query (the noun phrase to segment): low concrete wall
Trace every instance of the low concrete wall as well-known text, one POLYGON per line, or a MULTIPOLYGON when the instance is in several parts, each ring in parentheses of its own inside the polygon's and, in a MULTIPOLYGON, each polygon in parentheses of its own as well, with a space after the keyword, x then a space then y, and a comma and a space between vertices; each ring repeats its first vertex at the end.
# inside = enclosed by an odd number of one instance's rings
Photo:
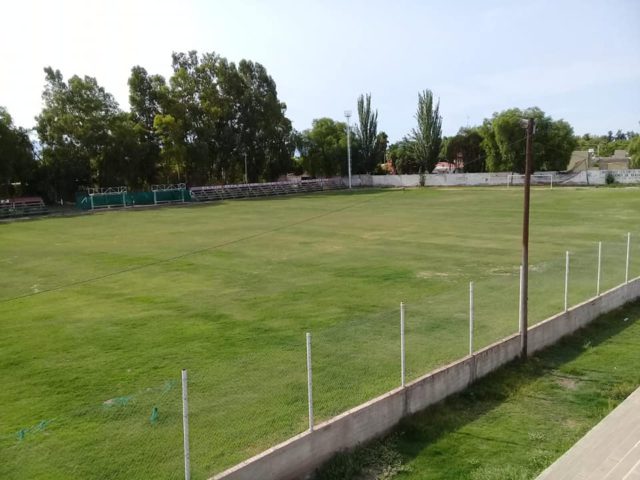
MULTIPOLYGON (((295 480, 309 477, 317 467, 340 451, 349 449, 384 434, 390 430, 404 417, 418 412, 466 388, 477 379, 489 374, 517 357, 520 350, 520 338, 518 334, 514 334, 459 360, 431 372, 408 384, 403 388, 397 388, 316 426, 313 432, 302 433, 214 477, 214 480, 295 480)), ((531 327, 528 333, 528 352, 533 353, 576 331, 601 315, 640 297, 640 276, 626 284, 615 288, 531 327)))
MULTIPOLYGON (((611 173, 619 184, 640 184, 640 170, 614 170, 608 171, 590 170, 592 171, 563 174, 556 172, 545 172, 555 174, 554 181, 554 186, 573 186, 606 185, 606 175, 611 173)), ((423 176, 425 186, 439 187, 460 186, 507 186, 509 172, 497 172, 493 173, 432 174, 423 176)), ((352 175, 352 185, 356 187, 362 186, 377 187, 416 187, 420 185, 420 175, 352 175)), ((348 180, 344 177, 342 181, 346 184, 348 180)))
POLYGON ((640 277, 627 283, 612 289, 600 295, 573 307, 567 311, 556 315, 530 328, 528 332, 528 353, 533 353, 553 344, 563 337, 571 334, 583 327, 601 315, 620 307, 631 300, 640 297, 640 277))

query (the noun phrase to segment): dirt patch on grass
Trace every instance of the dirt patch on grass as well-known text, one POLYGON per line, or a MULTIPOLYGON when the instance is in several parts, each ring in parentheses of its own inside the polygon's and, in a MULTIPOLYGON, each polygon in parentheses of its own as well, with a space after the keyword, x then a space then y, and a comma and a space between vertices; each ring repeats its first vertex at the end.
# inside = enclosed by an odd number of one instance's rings
POLYGON ((457 275, 445 272, 443 272, 421 271, 416 274, 416 277, 425 279, 430 278, 445 278, 457 275))
POLYGON ((578 386, 578 380, 574 378, 568 377, 559 377, 555 380, 560 386, 568 390, 576 390, 578 386))

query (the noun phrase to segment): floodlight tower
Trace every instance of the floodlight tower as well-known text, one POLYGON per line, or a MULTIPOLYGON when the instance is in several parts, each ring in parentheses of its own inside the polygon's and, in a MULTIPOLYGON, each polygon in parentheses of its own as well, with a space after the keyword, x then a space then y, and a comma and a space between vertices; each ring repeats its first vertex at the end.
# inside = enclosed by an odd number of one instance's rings
POLYGON ((344 110, 344 114, 347 120, 347 136, 348 170, 348 188, 350 189, 352 188, 351 169, 351 162, 350 139, 350 118, 352 113, 351 110, 344 110))

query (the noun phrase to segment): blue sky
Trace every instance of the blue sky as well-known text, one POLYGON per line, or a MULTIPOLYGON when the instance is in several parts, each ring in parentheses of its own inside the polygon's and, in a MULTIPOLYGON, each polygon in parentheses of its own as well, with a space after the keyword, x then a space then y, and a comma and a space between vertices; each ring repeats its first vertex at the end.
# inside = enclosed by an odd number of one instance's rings
POLYGON ((41 107, 40 97, 44 81, 43 67, 50 65, 61 70, 66 77, 76 74, 94 76, 127 109, 127 80, 132 65, 140 64, 150 72, 169 76, 171 51, 214 51, 234 61, 246 58, 262 63, 276 81, 280 97, 288 106, 287 113, 298 130, 308 128, 314 118, 326 116, 342 120, 344 109, 355 110, 357 95, 369 92, 379 113, 379 129, 386 130, 394 142, 413 128, 418 91, 429 88, 440 98, 444 134, 453 135, 461 126, 477 124, 496 111, 512 107, 538 106, 555 118, 563 118, 573 125, 577 134, 640 129, 640 0, 587 1, 394 1, 213 1, 120 0, 104 1, 23 1, 4 4, 0 44, 3 66, 0 76, 0 105, 6 106, 17 124, 30 128, 41 107))

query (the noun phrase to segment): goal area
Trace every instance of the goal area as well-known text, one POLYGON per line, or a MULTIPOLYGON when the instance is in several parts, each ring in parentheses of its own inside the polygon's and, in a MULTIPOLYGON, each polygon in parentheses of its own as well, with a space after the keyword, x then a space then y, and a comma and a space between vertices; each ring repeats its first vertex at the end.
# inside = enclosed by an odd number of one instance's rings
POLYGON ((156 205, 170 203, 184 203, 189 195, 188 194, 186 184, 182 183, 177 184, 164 184, 152 185, 151 189, 153 196, 153 203, 156 205))
MULTIPOLYGON (((552 190, 554 183, 555 173, 536 173, 531 175, 531 186, 549 186, 552 190)), ((507 177, 507 187, 516 186, 523 186, 525 179, 525 174, 509 174, 507 177)))
POLYGON ((87 196, 83 201, 88 201, 90 210, 106 208, 122 208, 127 206, 127 198, 128 188, 125 186, 120 186, 118 187, 96 188, 87 188, 87 196))

